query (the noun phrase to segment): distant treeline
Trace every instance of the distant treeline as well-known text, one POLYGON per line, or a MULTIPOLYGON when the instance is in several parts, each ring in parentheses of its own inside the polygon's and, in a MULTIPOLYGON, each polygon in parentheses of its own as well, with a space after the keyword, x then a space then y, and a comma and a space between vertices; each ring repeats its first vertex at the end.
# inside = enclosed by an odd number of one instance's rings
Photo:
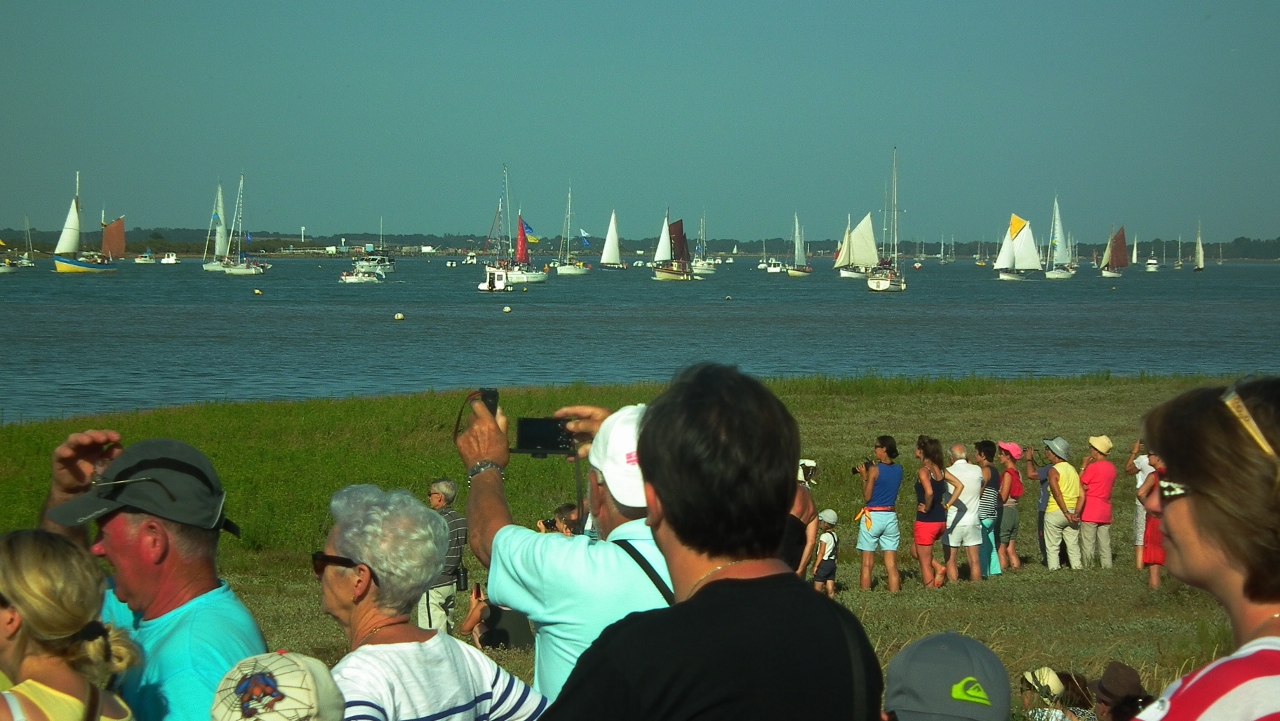
MULTIPOLYGON (((287 249, 321 249, 330 246, 356 247, 381 243, 377 233, 352 233, 307 237, 304 245, 298 236, 269 231, 251 231, 247 251, 271 253, 287 249)), ((129 253, 140 253, 149 247, 155 253, 201 253, 206 245, 207 230, 178 228, 134 228, 125 233, 129 253)), ((405 248, 416 252, 424 245, 441 250, 480 251, 486 245, 486 237, 472 234, 409 234, 383 236, 381 241, 387 248, 405 248)), ((1280 260, 1280 237, 1269 239, 1238 238, 1220 243, 1206 242, 1206 256, 1218 258, 1220 244, 1223 259, 1280 260)), ((711 239, 707 241, 707 253, 728 254, 736 248, 739 254, 759 255, 765 250, 770 256, 786 257, 794 253, 791 239, 771 238, 762 240, 711 239)), ((998 250, 997 243, 972 241, 955 243, 954 254, 960 258, 983 256, 994 257, 998 250)), ((1141 241, 1140 254, 1147 258, 1154 246, 1157 257, 1177 258, 1177 241, 1157 239, 1141 241)), ((941 243, 906 240, 899 243, 900 252, 906 256, 916 255, 937 256, 941 251, 941 243)), ((53 250, 61 231, 31 229, 31 238, 34 249, 47 253, 53 250)), ((633 254, 637 251, 653 252, 659 239, 652 237, 639 239, 621 239, 623 254, 633 254)), ((25 247, 24 231, 0 228, 0 238, 11 252, 25 247)), ((832 255, 838 243, 833 240, 807 241, 809 255, 832 255)), ((538 255, 551 253, 559 248, 560 237, 542 237, 532 248, 538 255)), ((101 244, 101 231, 92 231, 81 234, 82 249, 91 250, 101 244)), ((1079 244, 1077 254, 1084 259, 1103 252, 1103 244, 1079 244)), ((603 246, 603 238, 590 237, 585 253, 597 253, 603 246)), ((1194 251, 1194 241, 1182 241, 1182 256, 1187 259, 1194 251)), ((570 238, 571 250, 583 253, 581 238, 570 238)), ((947 253, 953 252, 948 242, 947 253)))

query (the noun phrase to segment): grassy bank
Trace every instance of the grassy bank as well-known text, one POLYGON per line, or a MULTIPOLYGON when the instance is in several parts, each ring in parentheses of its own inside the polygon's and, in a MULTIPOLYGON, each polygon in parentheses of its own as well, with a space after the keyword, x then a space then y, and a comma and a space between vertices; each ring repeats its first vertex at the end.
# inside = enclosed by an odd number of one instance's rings
MULTIPOLYGON (((210 404, 0 427, 0 480, 7 501, 0 508, 0 530, 32 525, 47 489, 49 453, 68 433, 88 427, 115 427, 130 441, 157 436, 183 438, 211 456, 228 490, 227 513, 245 529, 243 539, 224 541, 222 570, 256 614, 271 646, 310 652, 332 663, 346 650, 334 624, 318 612, 318 593, 305 553, 320 547, 329 523, 326 504, 333 491, 355 482, 409 488, 424 498, 430 478, 464 474, 450 439, 463 394, 454 392, 380 398, 210 404)), ((1097 677, 1109 659, 1123 660, 1141 671, 1152 689, 1230 649, 1225 617, 1207 595, 1172 582, 1153 594, 1144 587, 1145 575, 1134 570, 1132 550, 1132 479, 1122 474, 1116 483, 1113 537, 1117 563, 1114 569, 1050 574, 1037 564, 1034 492, 1024 497, 1019 545, 1028 566, 994 581, 925 592, 906 550, 913 507, 905 483, 899 508, 904 530, 904 591, 898 595, 857 590, 856 528, 844 522, 839 600, 858 613, 885 662, 910 639, 952 628, 984 640, 1001 655, 1011 673, 1046 664, 1097 677)), ((1074 379, 928 380, 881 378, 779 380, 770 383, 800 422, 805 455, 820 462, 816 501, 850 519, 863 500, 848 468, 869 454, 874 436, 887 432, 898 438, 909 475, 917 466, 905 451, 920 433, 967 443, 983 438, 1027 442, 1062 434, 1079 455, 1089 435, 1110 434, 1120 464, 1137 435, 1141 415, 1154 404, 1206 380, 1194 378, 1088 376, 1074 379)), ((517 522, 530 526, 574 494, 572 466, 561 461, 516 457, 509 470, 508 492, 517 522)), ((572 386, 503 390, 502 403, 509 416, 542 416, 565 404, 587 403, 612 407, 649 400, 661 390, 660 384, 597 387, 572 386)), ((531 675, 531 654, 501 651, 495 658, 528 680, 531 675)), ((475 581, 485 574, 468 556, 475 581)))

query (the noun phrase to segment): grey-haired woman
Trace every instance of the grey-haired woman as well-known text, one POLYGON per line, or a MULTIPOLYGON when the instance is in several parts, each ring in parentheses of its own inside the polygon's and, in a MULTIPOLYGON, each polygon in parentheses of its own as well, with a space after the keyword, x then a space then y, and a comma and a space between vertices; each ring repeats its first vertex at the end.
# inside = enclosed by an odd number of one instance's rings
POLYGON ((450 720, 491 718, 534 719, 546 708, 545 699, 476 650, 449 636, 408 623, 410 611, 441 569, 447 548, 447 524, 407 490, 383 491, 372 485, 354 485, 336 492, 329 507, 335 522, 328 535, 324 550, 313 553, 313 569, 321 581, 323 610, 338 622, 349 642, 350 651, 333 669, 334 678, 346 701, 346 720, 394 721, 448 716, 450 720))

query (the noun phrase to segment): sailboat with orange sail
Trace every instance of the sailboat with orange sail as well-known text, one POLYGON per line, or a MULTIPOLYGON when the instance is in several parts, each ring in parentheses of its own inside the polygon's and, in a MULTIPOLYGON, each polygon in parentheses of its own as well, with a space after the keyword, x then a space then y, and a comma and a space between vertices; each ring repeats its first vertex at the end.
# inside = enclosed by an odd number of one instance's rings
POLYGON ((55 271, 61 273, 94 273, 113 272, 117 270, 114 260, 125 255, 124 220, 123 216, 109 224, 103 222, 103 241, 101 253, 80 251, 80 177, 77 171, 76 178, 76 192, 67 215, 62 232, 54 251, 55 271))

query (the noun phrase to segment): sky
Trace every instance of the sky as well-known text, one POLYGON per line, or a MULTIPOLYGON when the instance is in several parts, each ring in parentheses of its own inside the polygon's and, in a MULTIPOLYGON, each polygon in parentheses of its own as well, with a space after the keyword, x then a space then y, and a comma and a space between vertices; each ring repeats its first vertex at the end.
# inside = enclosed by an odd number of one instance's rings
POLYGON ((796 212, 810 241, 840 237, 848 216, 879 215, 897 146, 902 239, 999 240, 1014 212, 1030 220, 1038 238, 1046 235, 1055 194, 1060 199, 1065 227, 1082 243, 1102 242, 1114 224, 1145 238, 1193 237, 1202 219, 1206 241, 1280 235, 1280 60, 1276 55, 1280 2, 1123 2, 1022 3, 864 2, 518 2, 101 2, 16 0, 0 4, 0 227, 60 228, 81 170, 85 228, 104 210, 132 227, 207 227, 216 183, 221 179, 232 202, 240 173, 245 173, 245 227, 291 233, 376 232, 381 217, 387 233, 487 233, 508 165, 512 200, 538 234, 559 234, 571 183, 575 226, 601 237, 615 209, 623 238, 656 237, 667 209, 693 229, 704 214, 710 238, 789 237, 796 212))

